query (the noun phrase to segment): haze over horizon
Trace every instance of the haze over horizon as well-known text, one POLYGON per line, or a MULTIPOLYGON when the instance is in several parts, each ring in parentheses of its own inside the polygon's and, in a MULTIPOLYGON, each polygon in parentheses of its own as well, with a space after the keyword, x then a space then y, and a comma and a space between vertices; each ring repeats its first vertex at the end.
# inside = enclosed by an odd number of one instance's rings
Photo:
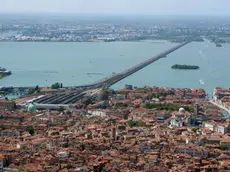
POLYGON ((35 1, 27 0, 0 0, 0 13, 65 13, 100 14, 116 14, 157 15, 206 15, 211 16, 215 15, 220 16, 226 16, 230 15, 230 0, 189 0, 191 1, 185 0, 147 0, 118 0, 114 1, 102 0, 92 1, 94 0, 39 0, 35 1))

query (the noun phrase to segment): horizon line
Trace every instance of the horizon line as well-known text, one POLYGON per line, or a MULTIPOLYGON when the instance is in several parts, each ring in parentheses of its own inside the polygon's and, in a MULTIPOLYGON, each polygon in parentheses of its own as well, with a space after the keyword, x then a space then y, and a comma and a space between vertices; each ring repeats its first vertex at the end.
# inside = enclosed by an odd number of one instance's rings
POLYGON ((107 16, 112 16, 110 17, 117 16, 148 16, 155 17, 153 16, 160 17, 165 17, 163 16, 172 17, 229 17, 230 15, 230 14, 158 14, 140 13, 87 13, 63 12, 0 12, 0 15, 12 15, 16 14, 25 15, 76 15, 89 16, 93 15, 92 16, 98 15, 96 16, 102 16, 106 17, 107 16), (105 16, 103 15, 107 15, 105 16))

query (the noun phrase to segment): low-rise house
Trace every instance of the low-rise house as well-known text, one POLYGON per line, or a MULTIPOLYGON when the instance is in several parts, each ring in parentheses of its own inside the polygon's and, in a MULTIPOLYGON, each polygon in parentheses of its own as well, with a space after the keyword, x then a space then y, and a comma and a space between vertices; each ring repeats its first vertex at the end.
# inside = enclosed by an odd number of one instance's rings
POLYGON ((144 101, 141 99, 136 99, 131 102, 135 105, 138 105, 142 103, 144 101))
POLYGON ((6 157, 2 154, 0 152, 0 171, 2 172, 3 170, 3 168, 6 164, 6 157))
POLYGON ((222 137, 218 136, 207 136, 209 137, 204 137, 200 138, 199 142, 201 145, 204 144, 210 144, 219 145, 221 140, 222 140, 222 137))
POLYGON ((224 146, 228 146, 226 147, 230 148, 230 138, 224 138, 220 141, 220 145, 224 146))
POLYGON ((178 153, 187 154, 194 156, 203 157, 208 157, 209 153, 209 152, 204 149, 200 147, 194 146, 178 146, 176 149, 176 150, 178 153))
POLYGON ((117 96, 116 94, 114 98, 117 100, 124 100, 128 97, 124 94, 117 94, 117 96))
POLYGON ((158 114, 157 116, 157 120, 162 121, 163 121, 169 118, 171 116, 169 114, 165 113, 163 114, 158 114))
POLYGON ((150 151, 151 149, 151 144, 144 143, 139 145, 139 150, 142 151, 150 151))
POLYGON ((0 119, 12 121, 17 122, 23 122, 24 120, 24 116, 23 116, 19 114, 16 114, 6 113, 2 115, 0 115, 0 119))
POLYGON ((18 136, 19 134, 19 132, 15 131, 7 130, 3 130, 1 131, 0 132, 0 137, 9 137, 18 136))
POLYGON ((2 110, 3 111, 7 110, 12 111, 15 109, 16 105, 14 101, 4 100, 6 99, 0 99, 0 112, 2 110))

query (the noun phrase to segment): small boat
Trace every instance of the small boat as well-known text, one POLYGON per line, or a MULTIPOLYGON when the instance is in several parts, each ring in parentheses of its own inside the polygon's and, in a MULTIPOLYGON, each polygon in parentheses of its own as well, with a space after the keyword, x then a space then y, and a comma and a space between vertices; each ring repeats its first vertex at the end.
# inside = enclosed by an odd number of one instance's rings
POLYGON ((204 81, 202 80, 198 81, 200 82, 200 84, 204 85, 204 81))

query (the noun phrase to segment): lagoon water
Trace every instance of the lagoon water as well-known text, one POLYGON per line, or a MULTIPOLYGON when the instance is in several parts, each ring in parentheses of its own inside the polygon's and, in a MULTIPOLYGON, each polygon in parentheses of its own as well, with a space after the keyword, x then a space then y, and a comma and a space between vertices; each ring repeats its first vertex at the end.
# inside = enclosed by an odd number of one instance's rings
MULTIPOLYGON (((62 82, 64 86, 69 86, 87 84, 112 74, 114 72, 119 72, 162 52, 176 45, 175 43, 171 43, 164 41, 145 41, 139 42, 83 43, 73 43, 29 42, 0 42, 0 57, 1 61, 0 66, 8 69, 12 71, 12 75, 0 80, 0 86, 32 86, 36 85, 43 86, 49 86, 55 82, 62 82), (104 75, 87 75, 87 73, 101 73, 104 75)), ((190 88, 205 88, 209 93, 217 86, 230 87, 230 81, 229 75, 230 71, 230 44, 224 44, 222 48, 218 48, 212 43, 206 41, 204 42, 194 42, 187 45, 169 55, 165 58, 159 60, 113 86, 114 89, 123 88, 125 84, 131 84, 140 87, 147 85, 154 86, 190 88), (170 68, 175 64, 200 65, 200 70, 174 70, 170 68), (202 80, 203 84, 199 81, 202 80)))

